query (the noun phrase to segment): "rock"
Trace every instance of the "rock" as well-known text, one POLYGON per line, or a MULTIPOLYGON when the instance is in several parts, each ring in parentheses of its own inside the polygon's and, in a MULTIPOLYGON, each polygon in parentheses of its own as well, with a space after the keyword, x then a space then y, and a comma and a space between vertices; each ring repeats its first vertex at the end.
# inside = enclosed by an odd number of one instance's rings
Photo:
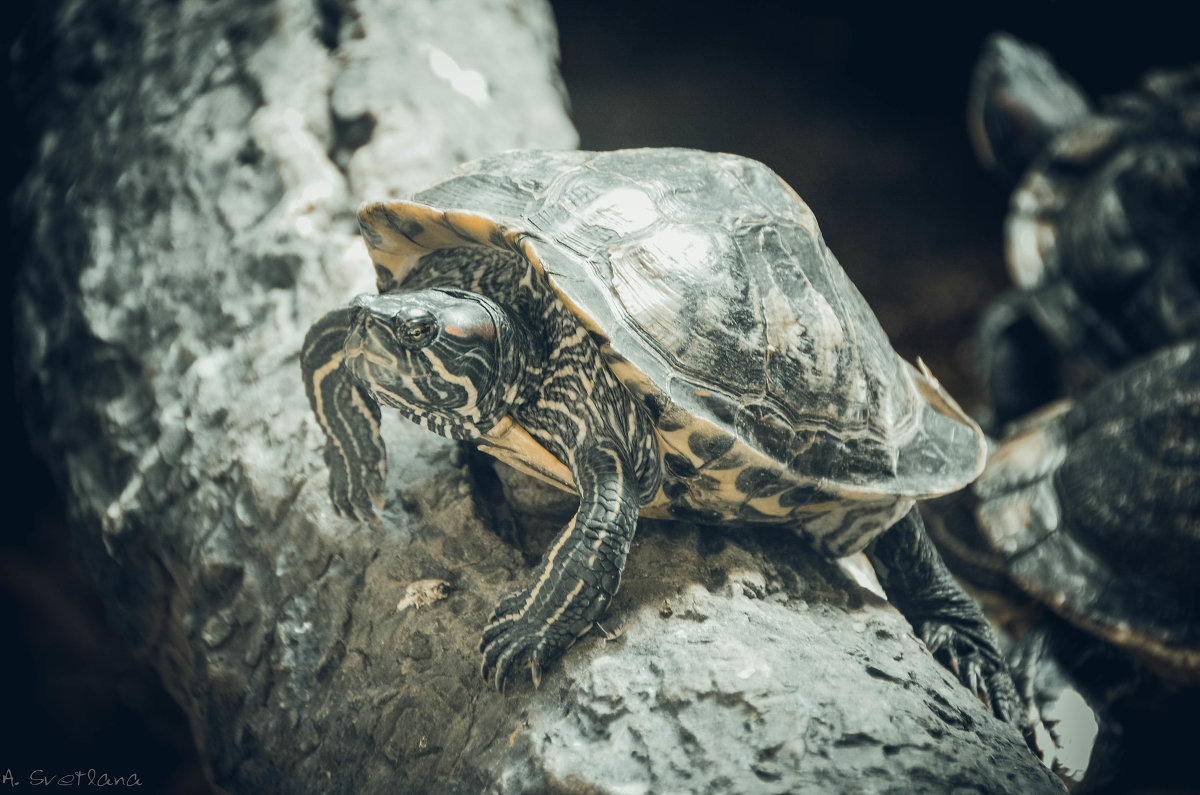
POLYGON ((532 730, 519 735, 531 762, 506 764, 503 791, 523 791, 522 774, 553 790, 646 793, 677 791, 788 792, 952 791, 957 787, 993 792, 1058 790, 1015 735, 991 716, 932 659, 902 617, 881 599, 855 584, 834 565, 816 558, 801 541, 788 535, 643 522, 607 629, 623 628, 615 640, 591 637, 565 659, 563 675, 542 682, 549 698, 533 702, 521 715, 532 730))
POLYGON ((388 509, 379 521, 362 525, 333 515, 318 431, 299 379, 298 348, 312 319, 373 285, 373 275, 352 216, 359 201, 413 190, 466 159, 507 148, 574 146, 555 66, 556 38, 548 5, 485 0, 181 2, 63 0, 25 44, 16 84, 40 144, 15 204, 31 236, 16 301, 18 381, 32 431, 67 497, 78 546, 119 631, 155 669, 186 713, 216 784, 234 791, 743 791, 911 789, 1056 790, 1012 729, 995 721, 923 649, 899 615, 786 534, 760 535, 646 522, 634 546, 623 588, 603 629, 580 642, 536 690, 524 685, 501 698, 478 678, 478 637, 494 602, 526 580, 538 533, 523 550, 501 539, 472 472, 452 446, 388 416, 384 432, 393 456, 388 509), (49 62, 34 58, 49 41, 49 62))

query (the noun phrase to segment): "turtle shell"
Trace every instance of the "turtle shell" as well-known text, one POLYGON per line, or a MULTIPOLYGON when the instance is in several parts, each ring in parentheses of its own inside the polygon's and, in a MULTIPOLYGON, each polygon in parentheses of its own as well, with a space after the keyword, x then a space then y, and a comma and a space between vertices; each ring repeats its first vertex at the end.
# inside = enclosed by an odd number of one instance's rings
POLYGON ((482 246, 518 252, 540 273, 595 341, 613 372, 648 408, 666 448, 679 447, 702 459, 706 445, 719 453, 737 439, 789 472, 839 497, 867 499, 883 494, 919 498, 946 493, 970 482, 983 466, 983 435, 924 368, 916 369, 897 356, 876 318, 827 247, 811 210, 788 185, 763 164, 741 157, 681 149, 642 149, 607 152, 510 152, 470 162, 409 200, 364 205, 359 220, 383 291, 399 290, 427 253, 450 247, 482 246))
POLYGON ((1066 400, 1015 425, 990 456, 987 467, 971 489, 979 500, 975 512, 982 538, 1003 560, 1003 567, 1018 587, 1077 625, 1137 654, 1162 674, 1180 681, 1200 681, 1200 345, 1194 341, 1163 350, 1110 377, 1074 404, 1066 400))
POLYGON ((1156 348, 1200 334, 1200 237, 1195 233, 1200 216, 1200 65, 1182 71, 1150 73, 1139 90, 1111 97, 1102 112, 1087 115, 1049 140, 1015 188, 1005 225, 1006 257, 1015 284, 1029 292, 1038 322, 1060 344, 1073 348, 1085 341, 1089 353, 1110 368, 1156 348))

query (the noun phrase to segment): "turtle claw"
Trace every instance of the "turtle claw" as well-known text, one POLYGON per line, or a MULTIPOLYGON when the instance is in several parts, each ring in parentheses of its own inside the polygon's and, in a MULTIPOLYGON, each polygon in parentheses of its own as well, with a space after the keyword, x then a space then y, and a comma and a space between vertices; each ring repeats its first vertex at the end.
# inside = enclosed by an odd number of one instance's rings
POLYGON ((1007 666, 998 653, 988 654, 992 646, 987 639, 977 638, 969 629, 956 627, 949 623, 937 621, 926 621, 918 629, 918 634, 937 660, 945 667, 999 719, 1016 725, 1022 732, 1029 746, 1036 750, 1033 740, 1033 728, 1022 705, 1007 666))
POLYGON ((991 709, 992 705, 991 691, 987 683, 982 666, 977 657, 973 657, 967 661, 965 672, 959 674, 960 681, 986 705, 991 709))
POLYGON ((538 661, 536 651, 535 653, 530 661, 530 671, 534 689, 540 689, 542 675, 542 671, 538 661))
MULTIPOLYGON (((988 707, 992 708, 992 698, 984 663, 975 641, 945 624, 928 622, 921 634, 923 641, 937 660, 955 676, 959 681, 988 707)), ((997 717, 1008 720, 1004 715, 997 714, 997 717)))
POLYGON ((485 682, 490 682, 501 694, 515 672, 528 668, 534 689, 540 688, 545 663, 549 662, 560 655, 571 644, 554 641, 540 632, 529 632, 522 620, 494 621, 486 627, 480 647, 483 657, 481 671, 485 682))
POLYGON ((501 691, 514 672, 528 668, 534 688, 540 687, 542 676, 547 667, 573 644, 579 636, 587 632, 608 603, 607 593, 599 592, 587 596, 581 580, 575 580, 576 586, 565 590, 561 584, 552 592, 539 594, 540 598, 531 598, 529 591, 515 593, 503 599, 493 612, 483 632, 480 650, 483 655, 482 671, 484 679, 501 691))
POLYGON ((914 509, 867 548, 867 554, 889 598, 909 621, 932 655, 1001 720, 1016 726, 1032 746, 1033 731, 1020 702, 1008 668, 1001 654, 997 637, 978 604, 966 593, 949 572, 925 531, 919 512, 914 509))

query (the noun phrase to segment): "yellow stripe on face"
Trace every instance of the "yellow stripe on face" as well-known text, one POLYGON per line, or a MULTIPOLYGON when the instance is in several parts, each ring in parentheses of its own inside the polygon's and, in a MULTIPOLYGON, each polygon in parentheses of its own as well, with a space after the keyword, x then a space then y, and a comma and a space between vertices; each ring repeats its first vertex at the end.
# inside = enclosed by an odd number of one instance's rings
POLYGON ((477 406, 479 398, 477 384, 468 375, 457 375, 450 372, 445 366, 441 359, 428 349, 424 349, 422 352, 436 375, 442 380, 448 383, 457 385, 463 388, 466 393, 465 405, 456 410, 473 421, 479 419, 479 410, 477 406))
POLYGON ((363 347, 355 350, 351 355, 355 358, 360 358, 370 364, 392 371, 397 371, 399 368, 399 360, 396 356, 387 357, 380 355, 377 351, 363 347))

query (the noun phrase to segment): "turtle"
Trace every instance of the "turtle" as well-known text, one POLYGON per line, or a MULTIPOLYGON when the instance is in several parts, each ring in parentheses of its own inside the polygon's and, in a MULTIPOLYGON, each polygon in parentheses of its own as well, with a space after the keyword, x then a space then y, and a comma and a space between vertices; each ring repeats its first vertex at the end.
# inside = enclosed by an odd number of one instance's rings
POLYGON ((361 295, 316 321, 305 340, 300 361, 309 401, 325 436, 331 500, 339 513, 362 519, 382 507, 386 457, 379 431, 381 405, 435 433, 473 444, 505 464, 579 497, 577 511, 547 549, 528 586, 500 601, 482 634, 483 678, 499 688, 526 667, 537 686, 542 670, 592 627, 615 595, 639 516, 792 529, 833 559, 866 550, 890 598, 943 661, 1004 720, 1019 718, 1010 678, 984 614, 949 575, 924 531, 915 501, 964 487, 982 470, 985 449, 982 432, 923 365, 904 362, 826 244, 810 207, 766 165, 740 156, 677 148, 646 148, 604 152, 519 150, 472 160, 408 199, 364 204, 357 218, 376 273, 377 293, 361 295))
MULTIPOLYGON (((1083 733, 1086 749, 1099 763, 1114 744, 1110 702, 1135 693, 1189 690, 1196 704, 1200 685, 1200 340, 1187 340, 1133 361, 1076 399, 1062 399, 1010 424, 1004 437, 993 444, 984 473, 965 490, 924 504, 929 531, 948 553, 949 562, 967 561, 969 580, 1010 602, 1022 597, 1046 611, 1046 617, 1023 620, 1029 628, 1009 656, 1020 693, 1032 711, 1031 722, 1051 725, 1053 736, 1040 742, 1051 758, 1083 733), (1079 716, 1052 715, 1064 694, 1078 691, 1095 714, 1079 716), (980 571, 994 573, 991 582, 980 571)), ((1058 771, 1072 784, 1086 777, 1094 784, 1104 772, 1088 770, 1087 754, 1058 771)))
POLYGON ((1076 82, 1061 72, 1044 50, 1002 32, 986 39, 973 74, 968 102, 968 129, 979 159, 998 174, 1013 191, 1004 227, 1005 257, 1016 289, 992 304, 979 326, 977 348, 993 418, 985 423, 991 431, 1060 397, 1078 394, 1111 372, 1160 347, 1200 335, 1200 159, 1200 65, 1172 71, 1151 71, 1138 89, 1109 97, 1097 109, 1076 82))

